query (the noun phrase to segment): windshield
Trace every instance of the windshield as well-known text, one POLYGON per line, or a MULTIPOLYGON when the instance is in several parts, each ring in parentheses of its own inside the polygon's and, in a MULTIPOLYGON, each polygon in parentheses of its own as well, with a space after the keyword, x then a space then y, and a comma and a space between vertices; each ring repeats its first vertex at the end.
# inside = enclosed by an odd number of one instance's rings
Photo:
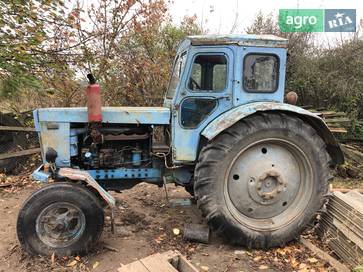
POLYGON ((173 98, 174 94, 179 82, 182 72, 183 71, 186 59, 186 53, 188 52, 184 52, 179 56, 177 56, 175 61, 174 64, 173 71, 171 76, 168 90, 166 96, 168 98, 173 98))

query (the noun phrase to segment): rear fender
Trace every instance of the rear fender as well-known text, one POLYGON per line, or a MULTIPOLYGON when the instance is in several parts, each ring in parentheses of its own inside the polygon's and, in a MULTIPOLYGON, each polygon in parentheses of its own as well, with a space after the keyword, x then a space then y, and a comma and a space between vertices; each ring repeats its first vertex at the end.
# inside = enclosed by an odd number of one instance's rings
POLYGON ((335 138, 322 118, 311 112, 299 107, 284 103, 268 102, 256 102, 239 106, 228 111, 222 114, 210 123, 206 127, 201 134, 210 141, 223 131, 231 126, 240 120, 257 112, 274 111, 283 112, 292 115, 294 115, 308 123, 314 128, 326 144, 326 148, 335 165, 344 163, 344 156, 335 138))

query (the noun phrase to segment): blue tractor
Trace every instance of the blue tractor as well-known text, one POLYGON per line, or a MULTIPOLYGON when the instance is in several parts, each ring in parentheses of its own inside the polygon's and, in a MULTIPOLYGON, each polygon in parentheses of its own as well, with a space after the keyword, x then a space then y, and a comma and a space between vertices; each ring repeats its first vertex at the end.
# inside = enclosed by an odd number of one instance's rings
POLYGON ((254 248, 268 248, 282 245, 298 237, 324 203, 332 170, 344 160, 340 147, 322 119, 311 112, 290 104, 283 103, 284 96, 287 49, 288 40, 273 36, 239 35, 217 36, 209 35, 187 37, 178 48, 168 89, 166 93, 163 107, 101 107, 99 87, 91 75, 88 90, 88 108, 42 108, 34 111, 35 126, 40 138, 43 163, 33 174, 34 178, 41 181, 54 180, 50 184, 33 193, 25 202, 19 213, 17 224, 18 237, 23 249, 32 254, 43 254, 70 255, 87 253, 100 237, 104 223, 104 208, 115 208, 115 201, 109 191, 118 191, 132 187, 141 182, 149 182, 161 186, 170 182, 183 186, 194 196, 209 226, 232 243, 254 248))

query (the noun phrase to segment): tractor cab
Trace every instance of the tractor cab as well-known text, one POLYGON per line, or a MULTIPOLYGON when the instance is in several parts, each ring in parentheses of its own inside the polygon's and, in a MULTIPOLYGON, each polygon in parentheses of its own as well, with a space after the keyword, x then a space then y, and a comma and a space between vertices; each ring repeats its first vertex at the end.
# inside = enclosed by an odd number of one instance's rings
POLYGON ((207 35, 205 36, 189 36, 180 45, 175 58, 169 86, 165 96, 164 106, 171 108, 172 116, 174 158, 175 162, 195 161, 196 159, 200 135, 208 124, 221 114, 241 105, 256 102, 283 102, 285 83, 286 51, 288 40, 270 35, 235 35, 219 36, 207 35))

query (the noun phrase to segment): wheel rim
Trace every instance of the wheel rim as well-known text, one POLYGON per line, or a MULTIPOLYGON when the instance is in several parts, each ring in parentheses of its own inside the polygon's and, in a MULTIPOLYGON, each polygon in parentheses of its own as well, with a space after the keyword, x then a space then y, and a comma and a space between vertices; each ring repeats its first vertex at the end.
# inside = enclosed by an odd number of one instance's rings
POLYGON ((85 224, 86 222, 84 213, 80 209, 74 205, 70 203, 62 202, 57 202, 59 203, 54 203, 48 206, 41 212, 37 218, 36 223, 36 232, 40 240, 45 244, 51 247, 58 248, 63 248, 68 246, 79 240, 85 229, 85 224))
POLYGON ((303 213, 312 194, 313 172, 310 161, 303 150, 293 143, 284 139, 268 138, 254 143, 241 150, 234 158, 227 172, 225 180, 225 198, 227 206, 234 218, 240 223, 251 229, 260 230, 272 230, 280 228, 284 226, 303 213))

